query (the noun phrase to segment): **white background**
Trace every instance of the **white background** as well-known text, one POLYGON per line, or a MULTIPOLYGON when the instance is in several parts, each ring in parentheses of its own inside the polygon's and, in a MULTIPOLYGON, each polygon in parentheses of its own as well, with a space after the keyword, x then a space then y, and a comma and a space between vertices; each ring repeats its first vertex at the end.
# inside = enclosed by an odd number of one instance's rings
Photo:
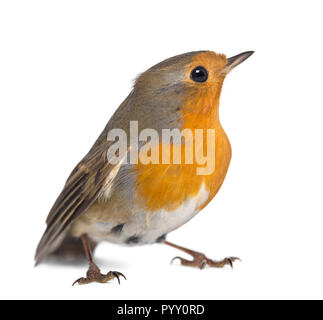
POLYGON ((322 201, 323 162, 322 141, 323 133, 322 64, 322 6, 321 1, 121 1, 11 1, 0 3, 0 47, 1 213, 0 236, 1 256, 0 271, 1 277, 0 298, 147 299, 206 299, 323 298, 322 201), (235 264, 235 268, 198 270, 169 264, 172 257, 181 253, 174 249, 161 245, 127 248, 103 243, 95 254, 102 271, 115 270, 123 272, 129 278, 119 286, 117 282, 71 287, 71 282, 85 274, 87 266, 45 264, 33 269, 34 251, 44 229, 46 216, 74 165, 85 155, 114 111, 126 96, 136 75, 158 62, 173 55, 200 49, 214 50, 231 56, 247 50, 256 50, 255 54, 231 73, 225 81, 221 101, 221 120, 232 143, 233 159, 224 185, 212 203, 191 221, 167 237, 171 241, 206 253, 212 258, 222 258, 229 255, 239 256, 244 262, 235 264))

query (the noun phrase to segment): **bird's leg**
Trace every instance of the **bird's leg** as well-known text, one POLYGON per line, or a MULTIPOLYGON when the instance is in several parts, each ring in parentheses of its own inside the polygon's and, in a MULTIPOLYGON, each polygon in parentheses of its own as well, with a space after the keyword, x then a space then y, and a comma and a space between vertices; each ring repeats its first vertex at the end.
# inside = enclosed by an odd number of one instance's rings
POLYGON ((97 265, 93 262, 93 258, 91 250, 88 241, 87 235, 83 234, 81 238, 87 258, 89 262, 89 268, 88 270, 85 279, 84 277, 80 278, 73 283, 73 285, 77 283, 81 285, 82 284, 87 284, 93 282, 105 283, 115 278, 118 280, 118 281, 120 285, 120 276, 126 279, 126 278, 122 273, 115 271, 111 271, 106 274, 102 274, 100 270, 97 265))
POLYGON ((240 259, 236 257, 229 257, 219 261, 212 260, 206 257, 205 254, 188 249, 169 242, 168 241, 164 241, 163 243, 170 246, 180 250, 192 256, 194 260, 187 260, 178 256, 172 259, 172 262, 177 259, 179 259, 182 265, 187 266, 197 267, 201 269, 205 268, 206 266, 218 268, 222 268, 227 265, 233 267, 233 262, 240 259))

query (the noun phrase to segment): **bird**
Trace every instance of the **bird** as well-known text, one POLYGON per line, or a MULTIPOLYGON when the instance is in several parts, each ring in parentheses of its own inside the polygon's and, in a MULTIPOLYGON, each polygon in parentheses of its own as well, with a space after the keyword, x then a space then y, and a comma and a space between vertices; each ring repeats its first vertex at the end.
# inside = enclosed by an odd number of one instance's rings
POLYGON ((49 213, 46 221, 47 227, 36 249, 35 260, 36 265, 53 256, 67 257, 86 256, 89 266, 86 276, 76 280, 73 284, 106 283, 115 278, 119 283, 124 274, 118 271, 103 273, 94 261, 93 253, 98 243, 105 241, 128 246, 161 243, 183 251, 191 256, 192 260, 176 257, 181 265, 200 268, 232 266, 237 257, 230 257, 219 260, 210 259, 204 254, 173 243, 166 240, 166 236, 186 223, 210 203, 220 188, 226 176, 231 159, 231 144, 220 122, 219 113, 220 96, 224 80, 228 73, 252 55, 255 51, 247 51, 229 58, 224 54, 205 50, 185 53, 167 59, 151 67, 137 77, 129 94, 114 113, 90 150, 72 171, 49 213), (121 131, 125 147, 116 148, 117 142, 111 138, 121 131), (173 136, 169 139, 164 138, 164 133, 172 134, 184 132, 188 134, 177 139, 173 136), (193 157, 184 150, 193 150, 193 157))

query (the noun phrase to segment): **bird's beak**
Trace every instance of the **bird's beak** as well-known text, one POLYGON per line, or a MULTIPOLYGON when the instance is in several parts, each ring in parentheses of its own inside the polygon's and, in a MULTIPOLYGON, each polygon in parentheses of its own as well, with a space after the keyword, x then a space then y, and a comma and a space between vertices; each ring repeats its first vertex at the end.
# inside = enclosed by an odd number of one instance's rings
POLYGON ((224 69, 225 73, 228 73, 234 68, 251 56, 254 52, 255 51, 247 51, 229 58, 226 60, 228 61, 226 66, 224 69))

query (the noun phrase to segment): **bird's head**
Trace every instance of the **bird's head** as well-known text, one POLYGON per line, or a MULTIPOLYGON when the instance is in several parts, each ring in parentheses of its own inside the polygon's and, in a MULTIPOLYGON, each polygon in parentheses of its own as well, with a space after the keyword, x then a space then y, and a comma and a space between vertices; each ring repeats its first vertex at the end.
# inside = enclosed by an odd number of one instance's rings
POLYGON ((143 73, 136 79, 134 87, 134 95, 140 103, 141 110, 145 104, 145 112, 150 116, 156 115, 157 119, 173 119, 175 114, 179 112, 200 113, 211 113, 217 109, 223 82, 226 75, 234 68, 249 57, 254 51, 245 52, 227 59, 225 55, 216 53, 211 51, 199 51, 195 52, 190 52, 167 59, 155 65, 143 73))

